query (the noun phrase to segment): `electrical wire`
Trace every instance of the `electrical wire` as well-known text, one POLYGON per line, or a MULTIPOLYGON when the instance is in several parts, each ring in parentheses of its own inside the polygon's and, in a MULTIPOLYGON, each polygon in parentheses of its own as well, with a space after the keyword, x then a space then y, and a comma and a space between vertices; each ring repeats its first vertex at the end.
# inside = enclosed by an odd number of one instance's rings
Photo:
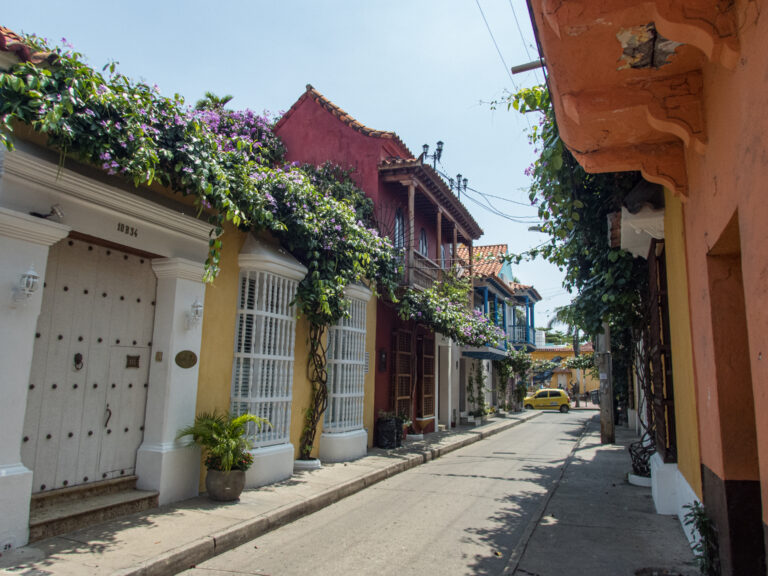
MULTIPOLYGON (((518 18, 512 0, 508 0, 522 43, 527 57, 530 62, 534 59, 531 56, 518 18)), ((538 83, 542 83, 543 81, 539 79, 538 69, 533 70, 535 76, 538 83)))
MULTIPOLYGON (((515 92, 519 92, 519 88, 514 80, 511 69, 507 64, 503 56, 499 46, 495 38, 482 8, 480 4, 479 0, 475 0, 487 30, 495 47, 502 64, 510 80, 515 92)), ((522 115, 528 126, 529 130, 533 130, 527 115, 522 115)))
MULTIPOLYGON (((537 215, 529 216, 515 215, 504 212, 491 204, 490 198, 502 200, 517 205, 523 206, 527 208, 533 208, 530 204, 523 203, 496 195, 484 193, 474 188, 467 187, 463 190, 467 199, 488 211, 498 216, 517 223, 528 224, 534 224, 540 221, 537 215), (472 197, 470 193, 474 193, 482 198, 484 202, 472 197)), ((435 170, 439 175, 446 180, 451 180, 445 173, 440 170, 435 170)))
POLYGON ((475 0, 483 20, 494 45, 496 49, 500 59, 515 91, 519 90, 517 86, 511 73, 511 69, 507 64, 497 43, 491 29, 483 10, 480 4, 479 0, 475 0))

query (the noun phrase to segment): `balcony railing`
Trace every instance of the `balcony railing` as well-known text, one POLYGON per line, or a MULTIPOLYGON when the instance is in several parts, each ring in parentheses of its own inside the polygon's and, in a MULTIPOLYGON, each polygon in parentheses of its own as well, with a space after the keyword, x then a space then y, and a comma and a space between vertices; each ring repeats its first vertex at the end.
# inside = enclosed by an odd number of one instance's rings
POLYGON ((429 289, 439 278, 441 268, 437 263, 413 250, 413 266, 411 270, 411 280, 410 284, 416 288, 423 290, 429 289))
POLYGON ((529 327, 527 337, 526 334, 526 326, 517 325, 508 327, 507 334, 508 339, 513 345, 518 344, 524 344, 535 345, 535 331, 529 327))

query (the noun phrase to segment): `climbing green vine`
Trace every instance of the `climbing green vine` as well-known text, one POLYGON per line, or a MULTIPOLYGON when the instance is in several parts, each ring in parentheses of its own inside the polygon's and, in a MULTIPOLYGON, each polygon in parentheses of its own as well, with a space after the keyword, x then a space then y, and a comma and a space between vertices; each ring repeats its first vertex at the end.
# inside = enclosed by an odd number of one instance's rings
MULTIPOLYGON (((30 36, 27 40, 38 53, 48 53, 44 66, 22 61, 0 74, 0 143, 13 150, 13 128, 23 124, 48 137, 49 145, 60 151, 62 164, 71 157, 98 166, 111 175, 128 179, 137 186, 158 183, 181 194, 192 196, 201 213, 209 217, 212 227, 205 279, 210 282, 218 275, 224 223, 228 221, 242 230, 268 230, 309 270, 296 291, 298 308, 310 323, 309 373, 312 384, 312 414, 307 426, 315 428, 327 402, 324 332, 347 312, 344 290, 349 284, 369 280, 385 292, 392 292, 400 276, 400 261, 390 242, 380 236, 367 215, 372 211, 361 192, 353 190, 344 174, 331 167, 303 167, 283 164, 283 146, 271 130, 275 120, 249 111, 232 111, 220 106, 201 106, 201 110, 191 110, 180 96, 163 97, 156 88, 120 75, 112 63, 100 73, 86 65, 79 54, 30 36)), ((309 454, 315 430, 302 437, 301 455, 309 454)))

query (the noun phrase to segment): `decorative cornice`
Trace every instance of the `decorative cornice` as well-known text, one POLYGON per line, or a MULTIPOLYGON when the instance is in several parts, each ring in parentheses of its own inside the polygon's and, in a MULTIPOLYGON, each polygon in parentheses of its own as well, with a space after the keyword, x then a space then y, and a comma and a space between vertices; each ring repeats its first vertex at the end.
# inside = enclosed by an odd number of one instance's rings
POLYGON ((600 173, 605 172, 640 171, 646 180, 667 187, 684 202, 688 197, 688 187, 686 166, 684 152, 682 144, 678 142, 673 143, 645 144, 619 148, 610 148, 587 152, 574 152, 574 156, 587 172, 600 173))
POLYGON ((300 281, 306 276, 308 269, 283 249, 256 238, 252 233, 247 239, 238 258, 238 264, 241 269, 267 271, 293 280, 300 281))
POLYGON ((728 69, 735 69, 740 53, 736 8, 733 2, 713 2, 709 0, 623 0, 608 2, 552 0, 541 0, 541 17, 558 39, 581 34, 593 27, 602 27, 621 21, 626 13, 638 23, 653 22, 658 30, 665 38, 697 47, 712 63, 718 63, 728 69))
POLYGON ((68 226, 0 207, 0 235, 42 245, 49 246, 66 237, 72 229, 68 226))
POLYGON ((365 302, 369 301, 372 295, 372 291, 360 284, 354 284, 352 285, 348 285, 345 289, 345 295, 350 298, 361 300, 365 302))
POLYGON ((155 276, 159 279, 164 278, 183 279, 201 283, 203 282, 204 268, 203 264, 182 258, 164 258, 160 259, 153 259, 151 263, 155 276))
POLYGON ((20 150, 16 150, 5 155, 4 169, 7 174, 42 185, 57 192, 79 199, 91 205, 99 206, 137 219, 163 229, 207 243, 212 228, 210 224, 159 205, 151 201, 109 185, 78 174, 65 168, 60 170, 58 166, 44 159, 20 150))
POLYGON ((702 104, 703 79, 701 71, 692 71, 685 74, 659 78, 651 77, 630 81, 626 85, 598 90, 588 90, 575 93, 563 94, 562 99, 563 108, 569 118, 581 126, 600 120, 606 123, 616 123, 621 121, 620 114, 630 115, 636 110, 641 110, 645 113, 648 124, 654 129, 660 132, 673 135, 681 139, 684 144, 700 154, 705 153, 707 141, 702 104))

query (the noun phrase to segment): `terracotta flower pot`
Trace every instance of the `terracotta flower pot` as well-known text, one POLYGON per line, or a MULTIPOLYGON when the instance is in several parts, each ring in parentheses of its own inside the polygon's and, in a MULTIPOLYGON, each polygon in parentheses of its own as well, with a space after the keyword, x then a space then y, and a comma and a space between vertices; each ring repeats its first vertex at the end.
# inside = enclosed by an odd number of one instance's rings
POLYGON ((233 501, 238 499, 244 488, 245 484, 245 471, 241 470, 233 470, 226 472, 209 469, 206 476, 206 488, 209 499, 219 501, 233 501))

